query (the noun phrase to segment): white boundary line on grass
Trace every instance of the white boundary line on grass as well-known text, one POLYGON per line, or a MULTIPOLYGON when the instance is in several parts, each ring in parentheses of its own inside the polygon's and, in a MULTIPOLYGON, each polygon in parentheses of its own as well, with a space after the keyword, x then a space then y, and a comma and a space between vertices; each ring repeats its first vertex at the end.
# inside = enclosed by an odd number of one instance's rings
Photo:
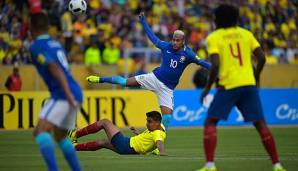
MULTIPOLYGON (((91 155, 85 155, 84 158, 90 158, 109 159, 120 159, 118 158, 127 159, 140 159, 153 160, 151 159, 158 160, 171 160, 175 159, 182 160, 203 160, 206 158, 202 157, 194 157, 188 156, 190 157, 184 156, 169 156, 159 157, 140 155, 125 155, 111 156, 91 155)), ((269 160, 269 157, 265 156, 241 156, 237 157, 229 156, 218 156, 217 155, 216 160, 245 160, 258 161, 269 160)), ((0 156, 0 158, 15 157, 40 157, 40 155, 38 154, 27 154, 21 155, 17 154, 6 154, 2 156, 0 156)), ((298 161, 298 158, 295 156, 290 156, 292 157, 286 156, 288 157, 282 157, 281 160, 292 161, 298 161)))
MULTIPOLYGON (((252 124, 251 125, 237 126, 217 126, 217 128, 222 129, 249 129, 254 128, 252 124)), ((170 127, 169 130, 177 130, 194 129, 203 129, 203 126, 190 126, 188 127, 170 127)), ((268 125, 269 128, 298 128, 298 125, 268 125)), ((33 131, 33 128, 29 128, 27 129, 14 129, 12 130, 0 129, 0 132, 6 132, 21 131, 19 132, 26 131, 33 131)), ((121 128, 121 130, 129 130, 129 127, 123 127, 125 128, 121 128)), ((145 128, 146 127, 135 127, 139 129, 145 128)))

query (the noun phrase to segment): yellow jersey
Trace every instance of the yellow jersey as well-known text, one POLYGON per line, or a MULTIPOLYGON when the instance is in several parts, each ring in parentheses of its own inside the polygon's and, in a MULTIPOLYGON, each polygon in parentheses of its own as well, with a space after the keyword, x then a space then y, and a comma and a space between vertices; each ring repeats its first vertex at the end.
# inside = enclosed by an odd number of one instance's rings
POLYGON ((224 87, 226 89, 230 89, 242 86, 255 85, 256 83, 253 71, 252 60, 252 53, 256 48, 260 47, 260 45, 251 32, 242 28, 238 27, 232 27, 226 28, 219 29, 210 34, 206 39, 208 55, 217 54, 219 55, 219 85, 224 87))
POLYGON ((159 140, 163 142, 164 142, 165 138, 166 138, 166 134, 164 131, 160 130, 150 131, 147 129, 145 131, 140 134, 130 138, 130 147, 132 147, 137 153, 141 154, 145 154, 154 150, 157 148, 156 143, 159 140))

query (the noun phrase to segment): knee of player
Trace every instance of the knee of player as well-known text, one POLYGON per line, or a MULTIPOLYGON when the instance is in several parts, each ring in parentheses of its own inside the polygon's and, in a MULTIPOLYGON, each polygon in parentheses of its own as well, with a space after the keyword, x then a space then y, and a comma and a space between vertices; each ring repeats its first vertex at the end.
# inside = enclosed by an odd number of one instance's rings
POLYGON ((173 112, 173 110, 167 107, 161 106, 161 110, 162 114, 172 114, 173 112))
MULTIPOLYGON (((110 123, 110 120, 106 119, 101 119, 103 120, 97 121, 100 122, 105 125, 108 123, 110 123)), ((98 123, 98 124, 99 124, 100 123, 98 123)))
POLYGON ((257 130, 266 129, 268 129, 266 123, 263 121, 257 121, 253 122, 254 125, 257 130))
POLYGON ((37 136, 39 131, 38 130, 37 128, 34 128, 33 132, 33 136, 36 137, 37 136))
POLYGON ((40 134, 46 132, 50 132, 50 130, 46 130, 39 128, 41 127, 38 127, 34 128, 33 132, 33 136, 36 137, 40 134))
POLYGON ((212 126, 217 126, 217 124, 219 120, 220 119, 214 118, 207 118, 205 121, 204 125, 207 126, 211 125, 212 126))

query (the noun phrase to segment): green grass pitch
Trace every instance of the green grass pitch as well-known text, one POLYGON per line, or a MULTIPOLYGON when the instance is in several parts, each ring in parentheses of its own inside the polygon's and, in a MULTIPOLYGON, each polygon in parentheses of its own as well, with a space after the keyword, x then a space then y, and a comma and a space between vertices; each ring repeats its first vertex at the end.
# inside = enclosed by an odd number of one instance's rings
MULTIPOLYGON (((164 157, 135 155, 136 156, 128 155, 121 156, 105 149, 94 152, 78 152, 83 170, 90 171, 146 171, 192 171, 201 167, 204 165, 204 156, 202 144, 202 128, 184 128, 182 129, 171 129, 167 135, 166 146, 168 156, 164 157)), ((218 144, 216 152, 216 164, 219 171, 263 171, 272 170, 270 161, 262 145, 257 133, 253 128, 249 127, 242 128, 236 127, 223 128, 219 127, 218 132, 218 144)), ((32 136, 32 130, 22 131, 2 131, 0 133, 0 171, 18 171, 23 170, 34 171, 47 170, 32 136)), ((298 127, 276 127, 271 129, 275 137, 281 161, 287 171, 298 171, 298 127)), ((56 154, 60 170, 70 170, 60 151, 57 149, 56 154)), ((79 141, 81 142, 105 137, 103 133, 86 136, 79 141)), ((125 135, 132 135, 128 130, 124 130, 125 135)))

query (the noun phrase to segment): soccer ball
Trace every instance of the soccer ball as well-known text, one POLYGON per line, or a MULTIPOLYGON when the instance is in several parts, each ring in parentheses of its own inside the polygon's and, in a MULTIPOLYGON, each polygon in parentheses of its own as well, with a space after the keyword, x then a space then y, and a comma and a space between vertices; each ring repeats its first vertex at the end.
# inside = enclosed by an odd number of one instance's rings
POLYGON ((85 0, 71 0, 69 3, 69 11, 71 11, 71 13, 77 16, 85 13, 87 8, 87 4, 86 4, 85 0))

